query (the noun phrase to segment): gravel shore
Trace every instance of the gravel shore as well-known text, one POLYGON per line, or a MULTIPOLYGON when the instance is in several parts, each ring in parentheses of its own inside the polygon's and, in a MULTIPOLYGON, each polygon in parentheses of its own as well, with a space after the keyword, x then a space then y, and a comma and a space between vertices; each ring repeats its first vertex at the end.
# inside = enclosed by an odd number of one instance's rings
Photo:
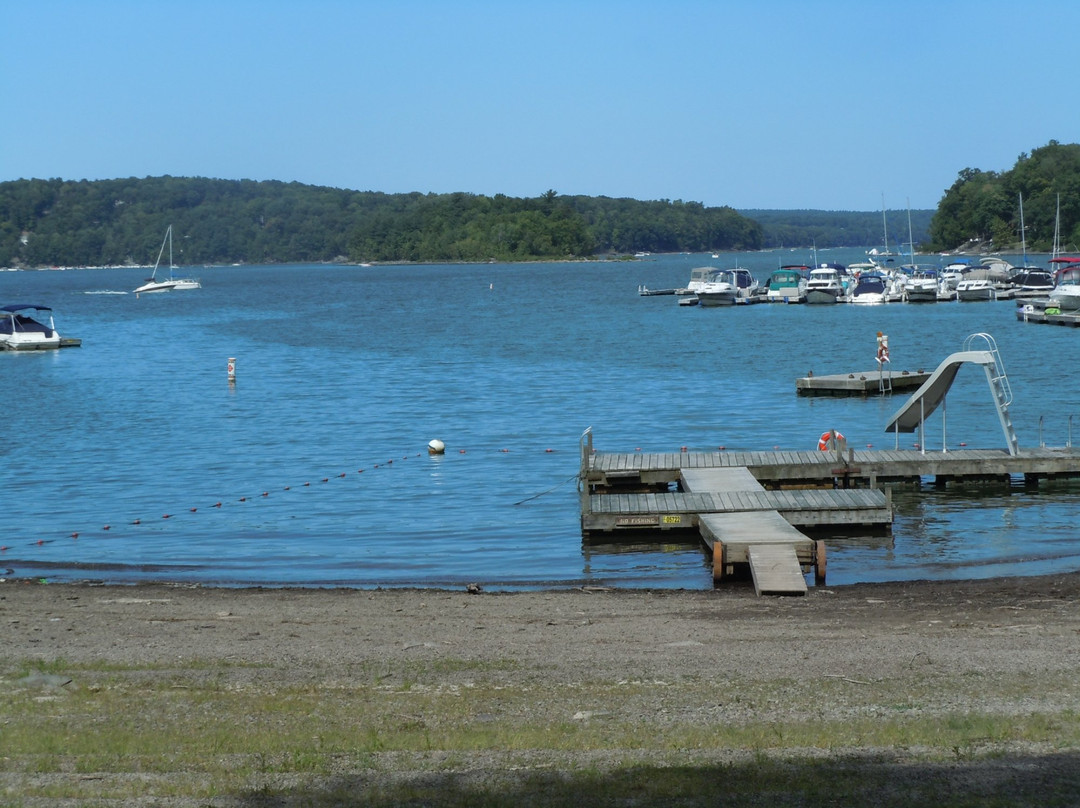
MULTIPOLYGON (((976 714, 993 719, 1044 715, 1062 723, 1061 738, 986 737, 960 750, 864 747, 856 741, 825 749, 793 747, 789 742, 676 751, 639 740, 616 748, 458 751, 448 763, 437 749, 422 753, 387 750, 369 760, 361 775, 384 788, 439 782, 465 805, 476 776, 488 790, 494 783, 523 803, 535 776, 586 770, 610 774, 630 766, 729 766, 769 756, 872 765, 887 791, 920 776, 952 788, 990 789, 998 804, 1022 804, 1035 794, 1080 797, 1080 761, 1075 744, 1080 688, 1073 685, 1080 662, 1080 573, 1049 576, 952 582, 914 582, 813 588, 806 598, 759 598, 748 585, 709 591, 622 591, 599 589, 511 593, 422 590, 218 589, 159 584, 130 586, 62 585, 14 581, 0 582, 0 619, 4 640, 0 684, 8 700, 51 682, 27 674, 40 669, 63 678, 65 665, 75 671, 67 688, 85 685, 91 669, 116 668, 131 682, 166 671, 220 670, 228 687, 275 691, 296 686, 326 689, 371 688, 388 699, 411 688, 499 690, 522 716, 499 715, 497 703, 475 720, 518 721, 521 728, 582 725, 641 726, 662 736, 673 728, 771 726, 780 739, 788 728, 817 724, 837 725, 905 712, 922 720, 976 714)), ((300 791, 263 803, 251 794, 196 801, 133 799, 123 805, 319 804, 306 781, 300 791)), ((26 761, 7 749, 0 781, 8 798, 29 786, 26 761)), ((344 763, 334 778, 360 777, 353 763, 344 763)), ((333 804, 394 804, 390 798, 333 804)), ((773 804, 827 804, 780 799, 773 804)), ((368 693, 368 710, 381 709, 368 693)), ((458 804, 449 798, 423 804, 458 804)))

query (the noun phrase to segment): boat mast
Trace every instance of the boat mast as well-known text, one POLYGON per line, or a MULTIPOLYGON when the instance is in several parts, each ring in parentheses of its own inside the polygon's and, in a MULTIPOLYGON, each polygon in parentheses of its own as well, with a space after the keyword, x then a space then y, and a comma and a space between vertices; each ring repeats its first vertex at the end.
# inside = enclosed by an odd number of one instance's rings
POLYGON ((908 197, 907 201, 909 232, 909 245, 911 261, 913 268, 915 264, 914 257, 913 233, 910 213, 910 200, 908 197))
POLYGON ((1060 193, 1058 193, 1057 198, 1054 235, 1053 240, 1051 260, 1057 258, 1060 250, 1059 234, 1060 224, 1060 193))
POLYGON ((890 254, 888 245, 885 200, 883 192, 882 194, 882 205, 883 227, 884 249, 884 255, 888 256, 890 254))
POLYGON ((1026 236, 1024 223, 1022 199, 1022 192, 1019 192, 1019 199, 1020 228, 1022 241, 1023 265, 1025 267, 1027 266, 1026 245, 1026 236))

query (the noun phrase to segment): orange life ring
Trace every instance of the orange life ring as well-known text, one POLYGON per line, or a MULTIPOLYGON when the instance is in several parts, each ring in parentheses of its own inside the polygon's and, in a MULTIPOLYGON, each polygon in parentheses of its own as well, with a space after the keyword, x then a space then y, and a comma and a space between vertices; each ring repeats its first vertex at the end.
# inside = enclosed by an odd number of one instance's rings
POLYGON ((821 434, 818 444, 818 449, 822 451, 827 451, 829 447, 830 441, 834 436, 837 441, 845 440, 843 434, 838 431, 833 430, 829 430, 821 434))

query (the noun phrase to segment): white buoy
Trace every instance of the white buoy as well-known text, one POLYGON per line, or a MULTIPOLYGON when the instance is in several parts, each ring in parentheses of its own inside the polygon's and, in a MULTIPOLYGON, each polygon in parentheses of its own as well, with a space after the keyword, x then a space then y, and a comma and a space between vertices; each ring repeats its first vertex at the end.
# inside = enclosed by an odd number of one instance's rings
POLYGON ((436 455, 443 454, 445 450, 445 445, 442 440, 434 439, 428 443, 428 450, 429 454, 436 455))
POLYGON ((228 379, 231 382, 235 382, 235 366, 236 360, 233 356, 228 359, 227 367, 228 379))

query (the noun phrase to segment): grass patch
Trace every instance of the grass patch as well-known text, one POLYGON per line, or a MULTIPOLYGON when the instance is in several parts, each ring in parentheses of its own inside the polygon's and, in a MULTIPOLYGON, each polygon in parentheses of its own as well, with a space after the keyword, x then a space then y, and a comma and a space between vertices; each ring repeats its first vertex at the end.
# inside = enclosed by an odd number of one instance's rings
MULTIPOLYGON (((1080 717, 1072 710, 1052 706, 1073 689, 1068 677, 991 677, 857 684, 835 680, 713 683, 695 680, 665 684, 600 682, 554 683, 507 675, 515 664, 439 659, 431 664, 415 660, 388 673, 376 666, 362 670, 306 672, 310 679, 282 686, 287 676, 260 678, 258 670, 188 661, 166 669, 67 664, 62 660, 32 666, 35 670, 72 677, 72 685, 61 688, 18 687, 11 675, 0 686, 0 795, 59 800, 122 799, 140 782, 140 794, 206 800, 220 794, 279 799, 304 794, 295 804, 330 805, 351 788, 368 795, 362 804, 581 805, 571 794, 592 793, 590 804, 697 804, 693 783, 715 796, 721 782, 773 804, 824 805, 827 793, 854 804, 873 790, 876 804, 899 805, 888 792, 899 770, 914 766, 947 773, 957 766, 983 768, 1014 748, 1054 750, 1069 756, 1080 747, 1080 717), (1023 713, 991 706, 1016 703, 1034 692, 1042 695, 1041 707, 1023 713), (878 750, 883 759, 857 756, 849 769, 841 764, 860 749, 878 750), (469 772, 483 772, 481 785, 470 780, 469 772)), ((935 801, 940 806, 996 803, 990 790, 979 803, 935 801)), ((906 794, 922 792, 924 780, 906 781, 906 794)))

